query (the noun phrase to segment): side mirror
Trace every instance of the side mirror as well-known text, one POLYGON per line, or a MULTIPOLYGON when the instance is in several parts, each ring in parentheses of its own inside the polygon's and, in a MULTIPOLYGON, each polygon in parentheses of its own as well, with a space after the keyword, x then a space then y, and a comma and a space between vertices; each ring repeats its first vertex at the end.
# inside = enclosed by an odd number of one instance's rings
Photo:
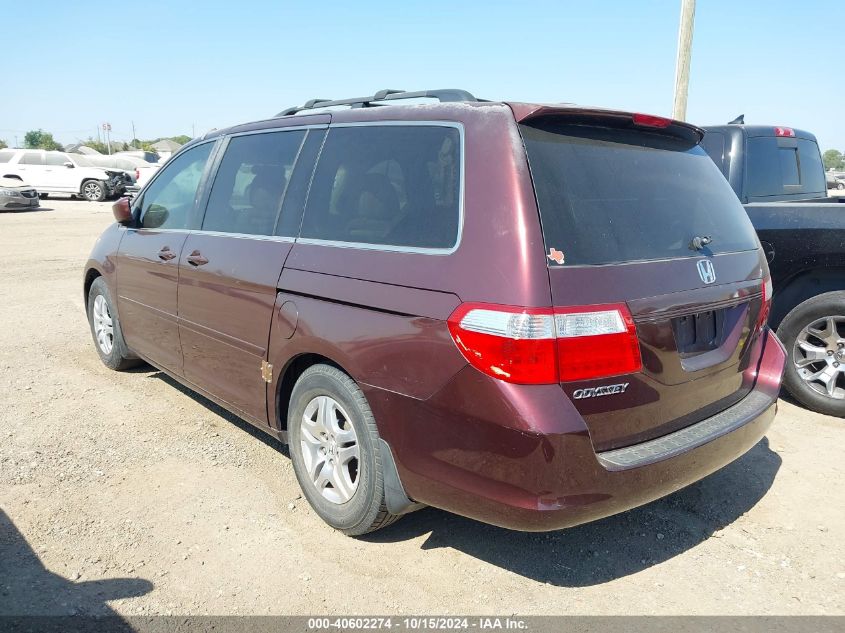
POLYGON ((132 219, 132 211, 129 198, 123 197, 115 202, 112 207, 113 214, 117 222, 122 225, 128 225, 132 219))
POLYGON ((73 168, 75 167, 73 163, 68 161, 68 162, 63 163, 64 166, 68 168, 73 168))

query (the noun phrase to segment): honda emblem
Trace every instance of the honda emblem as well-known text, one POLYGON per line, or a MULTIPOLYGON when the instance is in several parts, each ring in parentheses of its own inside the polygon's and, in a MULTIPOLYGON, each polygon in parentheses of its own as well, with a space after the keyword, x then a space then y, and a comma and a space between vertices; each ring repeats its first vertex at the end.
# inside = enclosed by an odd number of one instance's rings
POLYGON ((709 284, 715 282, 716 278, 716 275, 714 267, 712 263, 709 259, 702 259, 697 262, 698 273, 701 279, 705 284, 709 284))

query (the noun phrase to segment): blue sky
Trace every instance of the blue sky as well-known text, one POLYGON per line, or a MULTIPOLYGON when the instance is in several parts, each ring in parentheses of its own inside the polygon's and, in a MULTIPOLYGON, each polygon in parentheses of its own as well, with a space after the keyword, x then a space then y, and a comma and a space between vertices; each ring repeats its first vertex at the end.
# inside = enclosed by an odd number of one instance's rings
MULTIPOLYGON (((564 101, 669 115, 671 111, 680 0, 580 2, 535 0, 530 2, 413 0, 188 2, 145 0, 131 2, 2 0, 4 67, 13 70, 0 90, 0 137, 11 144, 27 130, 42 127, 65 143, 96 134, 98 123, 111 121, 114 138, 129 139, 133 120, 139 138, 192 133, 268 116, 313 97, 339 98, 369 94, 380 88, 416 89, 460 86, 484 98, 532 101, 564 101)), ((845 2, 816 0, 698 0, 687 120, 700 124, 723 123, 744 112, 747 122, 800 127, 815 132, 823 149, 834 147, 845 152, 845 49, 842 34, 845 23, 845 2)))

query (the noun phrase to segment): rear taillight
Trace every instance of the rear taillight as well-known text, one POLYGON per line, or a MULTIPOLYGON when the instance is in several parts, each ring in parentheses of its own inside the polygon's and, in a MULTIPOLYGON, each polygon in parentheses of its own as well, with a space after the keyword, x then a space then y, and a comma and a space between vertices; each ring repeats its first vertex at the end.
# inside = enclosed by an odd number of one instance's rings
POLYGON ((555 309, 559 370, 560 381, 582 380, 637 372, 642 366, 639 343, 633 318, 624 304, 555 309))
POLYGON ((483 304, 463 304, 449 317, 448 324, 453 340, 467 360, 483 373, 508 382, 523 384, 551 384, 561 381, 584 380, 640 371, 642 365, 635 325, 625 304, 553 308, 528 308, 483 304))
POLYGON ((795 137, 795 133, 792 128, 782 127, 775 127, 774 130, 775 136, 780 137, 795 137))
POLYGON ((773 288, 771 278, 767 277, 764 281, 762 287, 762 301, 760 313, 758 320, 758 329, 759 329, 765 326, 767 322, 772 302, 773 292, 773 288))
POLYGON ((137 182, 140 178, 140 172, 139 168, 136 168, 135 173, 135 178, 137 182))

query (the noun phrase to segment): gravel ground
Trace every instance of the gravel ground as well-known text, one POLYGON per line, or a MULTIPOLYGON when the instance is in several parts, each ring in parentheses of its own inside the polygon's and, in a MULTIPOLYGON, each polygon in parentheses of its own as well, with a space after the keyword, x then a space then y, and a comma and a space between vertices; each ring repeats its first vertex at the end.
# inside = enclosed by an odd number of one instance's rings
POLYGON ((154 370, 114 373, 102 366, 92 346, 81 297, 81 268, 97 235, 111 222, 110 205, 50 199, 40 211, 0 215, 0 613, 237 614, 467 613, 534 614, 845 614, 845 515, 842 449, 845 429, 843 421, 810 413, 784 400, 770 434, 741 459, 703 481, 656 503, 585 526, 548 534, 517 534, 429 508, 409 516, 384 531, 355 540, 329 530, 301 500, 286 448, 154 370))

